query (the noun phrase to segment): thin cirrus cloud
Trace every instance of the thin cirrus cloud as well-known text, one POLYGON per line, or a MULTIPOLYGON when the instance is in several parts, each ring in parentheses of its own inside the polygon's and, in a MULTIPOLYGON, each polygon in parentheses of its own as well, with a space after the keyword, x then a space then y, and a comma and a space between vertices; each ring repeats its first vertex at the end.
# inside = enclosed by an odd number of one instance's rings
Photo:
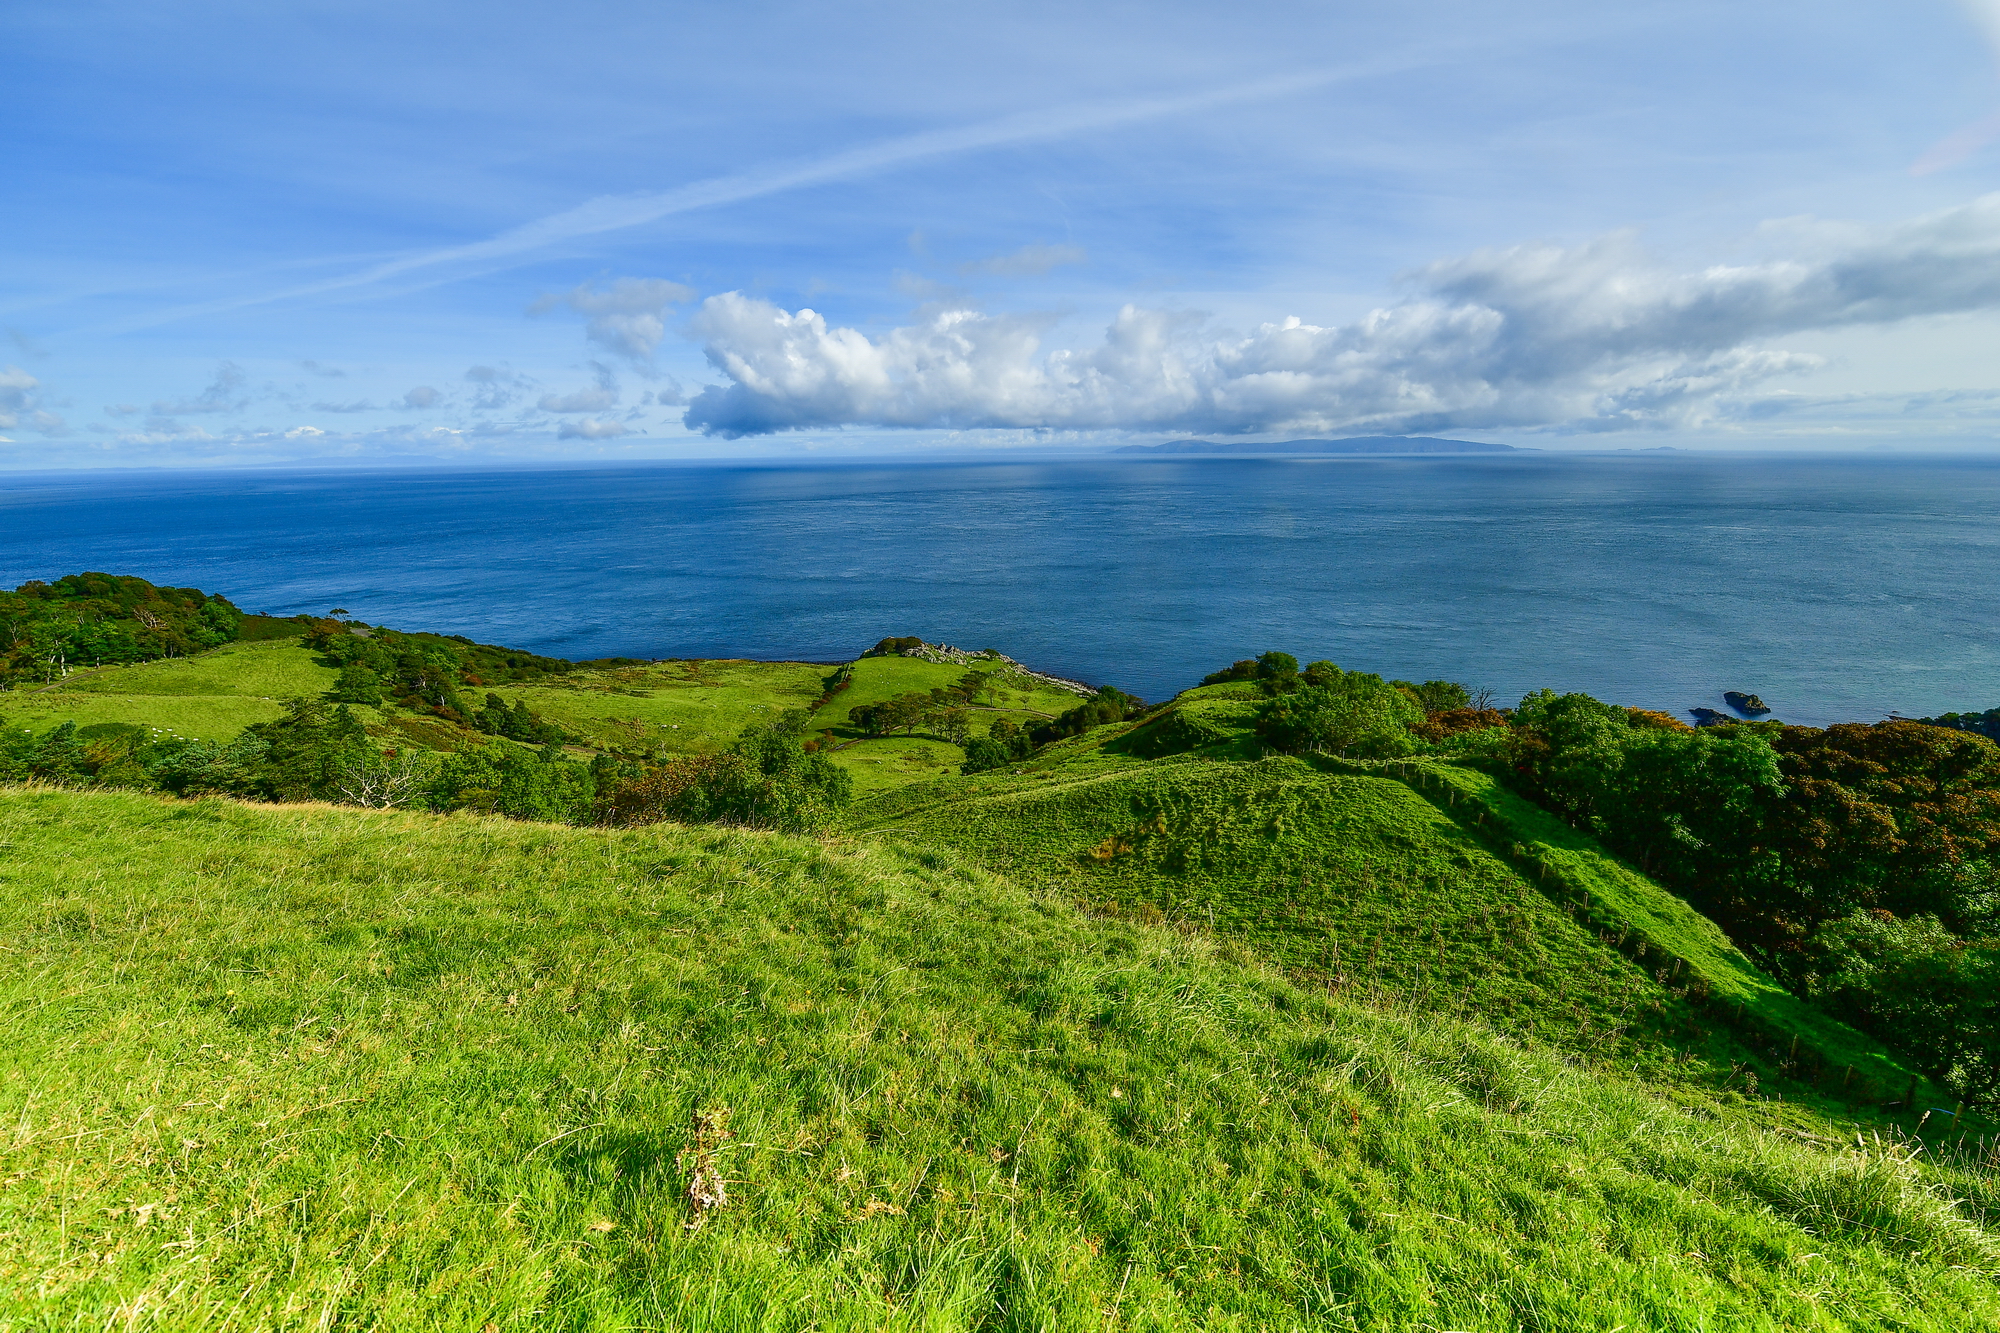
POLYGON ((406 255, 356 271, 297 286, 172 309, 105 327, 111 331, 130 331, 188 317, 372 285, 423 270, 455 265, 490 266, 585 237, 632 228, 673 216, 992 149, 1060 139, 1240 104, 1281 98, 1336 84, 1398 73, 1439 58, 1434 51, 1424 57, 1394 56, 1338 67, 1256 79, 1171 97, 1147 97, 1073 104, 1010 115, 951 129, 919 132, 866 144, 814 159, 702 180, 668 190, 599 197, 507 230, 483 240, 406 255))
POLYGON ((1085 249, 1074 245, 1035 245, 1031 244, 1013 252, 959 265, 958 270, 963 275, 981 274, 1002 277, 1042 276, 1059 266, 1081 264, 1088 258, 1085 249))
POLYGON ((1042 351, 1049 320, 949 308, 877 338, 732 292, 709 298, 691 321, 710 361, 731 382, 703 390, 685 413, 689 428, 727 438, 839 426, 1165 430, 1225 433, 1554 427, 1582 431, 1706 425, 1773 377, 1815 368, 1819 358, 1759 346, 1766 338, 2000 307, 2000 193, 1972 203, 1891 226, 1774 225, 1804 257, 1674 274, 1651 262, 1628 232, 1574 247, 1528 246, 1482 251, 1421 270, 1413 297, 1344 326, 1320 327, 1290 318, 1239 336, 1210 331, 1202 315, 1124 307, 1094 349, 1042 351))

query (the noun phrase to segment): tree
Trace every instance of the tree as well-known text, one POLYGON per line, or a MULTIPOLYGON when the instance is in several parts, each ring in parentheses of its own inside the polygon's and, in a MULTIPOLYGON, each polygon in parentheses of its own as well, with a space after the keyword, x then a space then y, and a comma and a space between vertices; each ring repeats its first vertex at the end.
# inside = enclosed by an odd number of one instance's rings
POLYGON ((1260 707, 1253 724, 1258 735, 1274 748, 1290 753, 1328 753, 1378 758, 1406 754, 1415 748, 1409 729, 1423 719, 1422 709, 1404 693, 1373 673, 1344 672, 1331 685, 1307 686, 1276 697, 1260 707))
POLYGON ((1808 951, 1811 962, 1805 981, 1806 993, 1836 1013, 1904 1049, 1969 1102, 1989 1106, 2000 1105, 2000 941, 1973 943, 1955 936, 1933 916, 1921 915, 1902 920, 1883 910, 1857 910, 1816 930, 1808 951))
POLYGON ((328 697, 334 701, 351 704, 373 706, 381 704, 383 697, 381 679, 377 673, 359 661, 354 661, 342 668, 328 697))

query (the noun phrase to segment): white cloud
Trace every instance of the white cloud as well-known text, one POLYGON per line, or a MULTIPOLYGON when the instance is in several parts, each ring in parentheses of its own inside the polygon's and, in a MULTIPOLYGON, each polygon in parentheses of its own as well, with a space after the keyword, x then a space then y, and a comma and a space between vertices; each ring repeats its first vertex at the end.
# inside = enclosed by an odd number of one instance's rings
POLYGON ((1059 266, 1084 263, 1088 256, 1082 248, 1074 245, 1037 245, 1031 244, 1009 254, 998 255, 960 265, 959 272, 966 274, 980 273, 1004 277, 1040 276, 1059 266))
POLYGON ((628 427, 621 421, 583 418, 575 421, 564 421, 558 431, 558 439, 578 439, 595 440, 619 437, 628 433, 628 427))
POLYGON ((311 404, 312 410, 340 414, 358 413, 377 410, 373 402, 358 400, 346 403, 318 402, 311 404))
POLYGON ((41 387, 38 379, 13 364, 0 369, 0 429, 24 426, 50 438, 68 434, 70 428, 62 417, 41 407, 38 391, 41 387))
POLYGON ((618 405, 620 395, 616 381, 609 368, 600 364, 596 367, 598 378, 596 385, 564 395, 544 395, 537 405, 544 411, 558 413, 574 413, 602 411, 618 405))
POLYGON ((156 401, 152 406, 153 415, 169 417, 194 414, 233 412, 245 406, 248 400, 242 393, 246 379, 239 367, 232 363, 223 363, 218 369, 214 379, 199 395, 191 399, 156 401))
POLYGON ((428 386, 419 386, 409 390, 404 396, 402 405, 408 408, 421 410, 433 407, 441 401, 441 394, 435 388, 428 386))
POLYGON ((1042 351, 1046 320, 949 308, 874 340, 852 328, 832 328, 811 309, 792 313, 733 292, 708 299, 693 320, 710 360, 732 383, 703 390, 685 414, 689 427, 727 437, 846 424, 901 427, 1179 430, 1212 433, 1433 430, 1526 427, 1596 430, 1709 424, 1773 378, 1815 368, 1820 359, 1764 345, 1785 335, 2000 307, 2000 194, 1905 223, 1875 228, 1787 222, 1769 230, 1801 257, 1676 274, 1657 267, 1625 233, 1575 247, 1525 246, 1476 253, 1422 270, 1414 297, 1345 326, 1319 327, 1291 317, 1240 336, 1206 329, 1203 316, 1124 307, 1094 349, 1042 351))
POLYGON ((664 279, 619 278, 601 292, 584 282, 567 293, 544 295, 529 307, 529 314, 541 314, 562 305, 588 317, 586 337, 616 354, 640 363, 649 360, 665 332, 664 314, 667 306, 692 300, 696 294, 692 288, 664 279))

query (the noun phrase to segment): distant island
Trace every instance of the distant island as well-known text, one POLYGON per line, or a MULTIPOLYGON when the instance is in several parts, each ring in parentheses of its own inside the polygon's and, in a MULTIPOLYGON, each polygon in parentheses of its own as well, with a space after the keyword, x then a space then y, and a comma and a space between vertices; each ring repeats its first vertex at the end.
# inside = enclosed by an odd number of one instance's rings
POLYGON ((1533 452, 1502 444, 1427 437, 1369 436, 1337 439, 1309 439, 1278 442, 1218 442, 1194 439, 1172 441, 1154 445, 1128 445, 1110 451, 1122 454, 1257 454, 1280 453, 1320 454, 1439 454, 1533 452))

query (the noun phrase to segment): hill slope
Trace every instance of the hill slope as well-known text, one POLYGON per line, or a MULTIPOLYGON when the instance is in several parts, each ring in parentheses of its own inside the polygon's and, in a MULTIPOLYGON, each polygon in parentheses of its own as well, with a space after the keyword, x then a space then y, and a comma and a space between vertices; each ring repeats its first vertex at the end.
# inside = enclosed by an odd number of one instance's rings
POLYGON ((1091 917, 943 854, 667 827, 616 833, 480 819, 18 790, 2 794, 0 1144, 0 1325, 16 1327, 772 1328, 1967 1329, 2000 1327, 1993 1178, 1838 1141, 1833 1125, 1777 1135, 1749 1108, 1671 1098, 1534 1053, 1472 1024, 1305 991, 1199 931, 1091 917), (699 1215, 688 1199, 721 1183, 728 1202, 699 1215))

